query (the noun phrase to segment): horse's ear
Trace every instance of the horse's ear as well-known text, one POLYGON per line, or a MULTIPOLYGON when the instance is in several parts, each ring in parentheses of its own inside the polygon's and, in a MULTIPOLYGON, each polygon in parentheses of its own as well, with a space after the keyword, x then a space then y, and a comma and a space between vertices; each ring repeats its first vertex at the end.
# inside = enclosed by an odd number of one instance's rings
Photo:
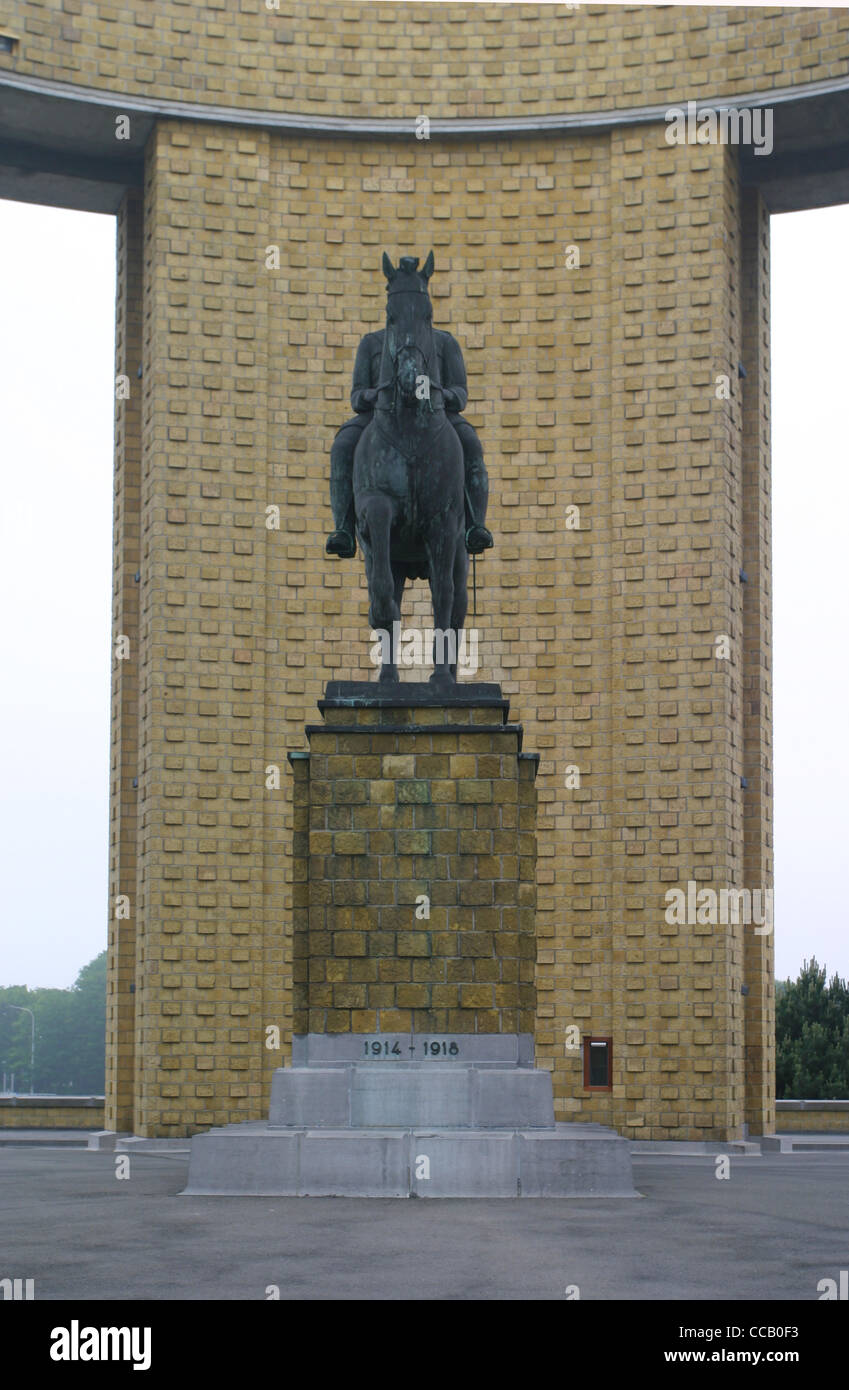
POLYGON ((432 249, 429 253, 421 273, 426 282, 429 279, 434 269, 434 255, 432 249))
POLYGON ((382 266, 384 274, 388 281, 390 281, 394 278, 396 271, 392 265, 391 261, 386 252, 383 252, 382 266))

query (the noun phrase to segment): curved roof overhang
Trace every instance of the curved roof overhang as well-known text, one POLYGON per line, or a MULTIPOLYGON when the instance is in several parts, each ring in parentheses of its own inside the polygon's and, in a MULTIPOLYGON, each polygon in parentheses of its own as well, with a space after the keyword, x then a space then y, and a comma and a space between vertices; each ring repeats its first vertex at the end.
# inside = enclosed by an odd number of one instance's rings
MULTIPOLYGON (((114 214, 126 189, 143 185, 144 147, 157 120, 169 118, 322 137, 355 137, 388 140, 408 138, 415 133, 415 116, 407 120, 310 116, 291 113, 264 113, 205 103, 161 100, 115 93, 4 72, 0 77, 0 198, 114 214), (120 141, 115 138, 115 116, 130 115, 130 137, 120 141)), ((773 114, 773 151, 761 156, 748 147, 741 147, 741 174, 744 184, 759 186, 771 212, 797 211, 849 201, 849 76, 757 94, 698 100, 696 111, 771 107, 773 114)), ((686 100, 601 112, 538 117, 431 119, 431 138, 486 138, 562 133, 595 133, 610 128, 662 122, 671 106, 687 106, 686 100)))

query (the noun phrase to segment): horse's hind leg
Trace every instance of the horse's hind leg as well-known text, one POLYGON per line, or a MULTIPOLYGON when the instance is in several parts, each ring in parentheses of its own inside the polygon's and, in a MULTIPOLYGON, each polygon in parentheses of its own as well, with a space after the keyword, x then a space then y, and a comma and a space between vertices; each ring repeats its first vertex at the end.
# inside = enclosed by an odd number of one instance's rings
POLYGON ((389 498, 373 494, 365 504, 362 522, 370 543, 371 561, 368 574, 369 596, 369 621, 373 630, 387 632, 390 636, 391 661, 382 665, 379 677, 380 682, 398 681, 395 647, 398 629, 394 625, 400 622, 400 608, 396 598, 396 580, 390 563, 390 537, 392 517, 392 504, 389 498))

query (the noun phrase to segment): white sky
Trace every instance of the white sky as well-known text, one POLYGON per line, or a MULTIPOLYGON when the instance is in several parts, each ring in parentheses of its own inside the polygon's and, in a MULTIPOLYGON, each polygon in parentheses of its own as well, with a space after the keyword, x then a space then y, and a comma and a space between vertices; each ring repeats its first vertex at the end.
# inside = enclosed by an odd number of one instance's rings
MULTIPOLYGON (((81 966, 103 949, 106 941, 115 225, 112 218, 0 201, 0 253, 4 270, 0 378, 3 384, 3 506, 0 515, 0 588, 5 678, 0 685, 0 983, 68 987, 81 966)), ((806 954, 849 977, 849 937, 842 881, 849 760, 846 705, 847 638, 845 561, 849 512, 846 440, 849 206, 772 219, 776 894, 777 975, 796 975, 806 954)))

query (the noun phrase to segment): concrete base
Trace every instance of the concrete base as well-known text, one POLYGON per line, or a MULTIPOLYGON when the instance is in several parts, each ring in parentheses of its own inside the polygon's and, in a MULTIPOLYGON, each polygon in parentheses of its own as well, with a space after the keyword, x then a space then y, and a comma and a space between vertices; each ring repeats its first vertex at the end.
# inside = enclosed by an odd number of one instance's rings
POLYGON ((594 1124, 555 1124, 550 1073, 533 1069, 532 1038, 521 1035, 443 1035, 425 1038, 400 1033, 373 1036, 349 1035, 310 1035, 294 1039, 294 1066, 280 1069, 273 1076, 269 1123, 229 1125, 193 1138, 186 1195, 350 1196, 361 1197, 634 1197, 629 1143, 614 1132, 594 1124))
POLYGON ((557 1124, 550 1130, 352 1129, 336 1130, 280 1129, 262 1123, 231 1125, 193 1138, 188 1182, 183 1195, 208 1196, 491 1197, 635 1197, 628 1142, 610 1130, 591 1124, 557 1124))

